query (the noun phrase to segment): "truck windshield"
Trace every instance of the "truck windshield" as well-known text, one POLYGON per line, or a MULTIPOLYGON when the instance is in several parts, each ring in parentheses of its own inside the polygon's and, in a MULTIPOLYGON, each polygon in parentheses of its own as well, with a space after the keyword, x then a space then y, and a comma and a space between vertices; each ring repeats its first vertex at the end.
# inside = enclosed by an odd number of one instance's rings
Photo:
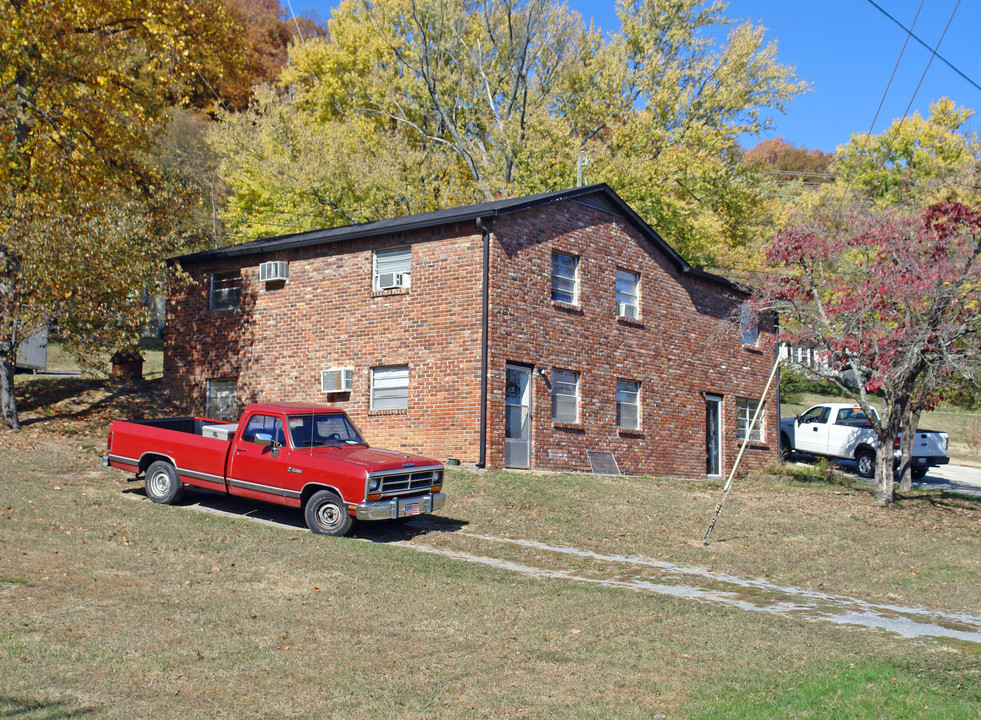
POLYGON ((293 446, 297 448, 336 445, 365 444, 358 432, 345 415, 335 413, 329 414, 317 413, 313 414, 288 416, 288 425, 293 446))

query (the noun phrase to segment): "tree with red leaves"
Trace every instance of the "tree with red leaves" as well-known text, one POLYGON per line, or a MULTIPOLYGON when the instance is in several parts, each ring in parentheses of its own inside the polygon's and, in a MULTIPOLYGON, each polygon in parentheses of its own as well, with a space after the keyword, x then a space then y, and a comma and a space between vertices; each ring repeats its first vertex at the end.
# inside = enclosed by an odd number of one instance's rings
MULTIPOLYGON (((778 232, 767 252, 768 265, 775 270, 757 294, 756 310, 778 312, 781 324, 780 341, 820 350, 827 366, 811 371, 834 382, 860 405, 871 420, 880 448, 891 448, 902 430, 909 438, 936 385, 954 373, 978 368, 977 342, 981 328, 981 219, 975 211, 960 203, 935 204, 917 216, 905 216, 893 211, 875 213, 819 211, 809 221, 778 232), (873 412, 873 398, 882 402, 882 412, 873 412)), ((893 453, 879 452, 873 489, 880 504, 894 501, 893 453)))

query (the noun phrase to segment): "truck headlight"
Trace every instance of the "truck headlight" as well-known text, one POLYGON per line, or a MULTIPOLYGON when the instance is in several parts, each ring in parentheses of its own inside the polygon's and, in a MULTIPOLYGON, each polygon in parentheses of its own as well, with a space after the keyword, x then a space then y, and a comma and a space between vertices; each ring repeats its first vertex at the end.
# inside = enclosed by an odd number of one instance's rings
POLYGON ((367 485, 367 493, 375 493, 379 492, 381 485, 381 478, 369 478, 367 485))

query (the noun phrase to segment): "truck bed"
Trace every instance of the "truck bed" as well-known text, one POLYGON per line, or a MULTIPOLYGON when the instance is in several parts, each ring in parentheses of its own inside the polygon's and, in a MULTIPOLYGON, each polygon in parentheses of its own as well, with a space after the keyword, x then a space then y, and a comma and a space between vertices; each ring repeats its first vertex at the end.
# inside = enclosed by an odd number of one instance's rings
POLYGON ((209 436, 207 429, 227 427, 234 431, 235 424, 197 417, 173 418, 123 421, 114 422, 110 429, 107 457, 110 465, 142 474, 154 460, 166 459, 175 466, 182 481, 192 485, 226 491, 225 471, 231 436, 224 439, 213 433, 209 436))

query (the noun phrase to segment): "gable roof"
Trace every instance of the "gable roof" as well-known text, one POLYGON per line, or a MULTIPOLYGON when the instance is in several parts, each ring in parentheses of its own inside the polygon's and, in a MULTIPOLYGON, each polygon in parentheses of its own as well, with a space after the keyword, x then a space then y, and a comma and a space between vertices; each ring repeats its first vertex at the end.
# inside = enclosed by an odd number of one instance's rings
POLYGON ((736 285, 728 279, 705 271, 700 267, 690 265, 614 191, 604 183, 569 189, 457 207, 333 228, 309 231, 256 240, 232 246, 193 253, 169 259, 168 263, 192 263, 249 256, 379 236, 454 223, 490 219, 569 200, 578 200, 588 204, 591 199, 602 209, 618 213, 628 220, 638 231, 673 263, 680 272, 693 275, 737 289, 736 285))

